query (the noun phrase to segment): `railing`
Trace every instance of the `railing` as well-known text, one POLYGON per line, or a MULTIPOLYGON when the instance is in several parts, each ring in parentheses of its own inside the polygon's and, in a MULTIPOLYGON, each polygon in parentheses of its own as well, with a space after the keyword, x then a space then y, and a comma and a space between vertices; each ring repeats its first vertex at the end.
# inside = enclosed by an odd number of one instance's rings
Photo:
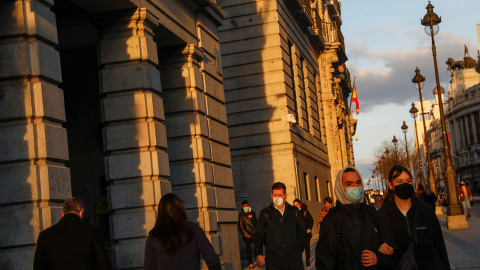
POLYGON ((345 48, 345 44, 343 35, 340 30, 336 23, 337 22, 324 22, 323 25, 323 33, 325 41, 325 43, 332 43, 339 42, 344 50, 345 48))
POLYGON ((322 21, 318 13, 318 11, 314 10, 313 13, 313 19, 314 23, 312 29, 316 32, 314 33, 323 39, 323 41, 325 41, 323 32, 324 33, 322 21))
POLYGON ((341 6, 339 2, 337 1, 339 0, 327 0, 327 5, 332 6, 333 6, 335 10, 338 14, 338 16, 341 16, 341 6))

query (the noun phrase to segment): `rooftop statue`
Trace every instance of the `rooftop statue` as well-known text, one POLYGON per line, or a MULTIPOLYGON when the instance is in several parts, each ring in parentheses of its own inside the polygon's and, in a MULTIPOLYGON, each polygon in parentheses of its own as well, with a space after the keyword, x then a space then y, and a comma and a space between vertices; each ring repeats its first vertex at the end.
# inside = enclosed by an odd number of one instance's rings
POLYGON ((464 68, 464 61, 456 61, 451 58, 448 58, 448 59, 445 63, 448 65, 447 70, 452 71, 456 70, 460 70, 464 68))

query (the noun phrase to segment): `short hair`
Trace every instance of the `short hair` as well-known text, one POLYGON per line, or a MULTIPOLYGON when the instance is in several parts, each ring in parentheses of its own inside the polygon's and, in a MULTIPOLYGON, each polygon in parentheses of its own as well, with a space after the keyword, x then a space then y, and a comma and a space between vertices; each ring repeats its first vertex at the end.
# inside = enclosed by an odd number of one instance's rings
POLYGON ((324 203, 328 203, 327 202, 331 204, 332 204, 333 201, 331 197, 328 196, 324 198, 324 203))
POLYGON ((241 204, 242 206, 246 204, 250 204, 249 203, 247 200, 243 200, 241 204))
POLYGON ((274 189, 275 190, 282 189, 284 190, 284 194, 286 194, 286 188, 285 184, 284 184, 281 182, 277 182, 273 184, 272 187, 272 193, 274 189))
POLYGON ((298 202, 300 204, 302 204, 300 200, 299 199, 295 199, 293 202, 293 203, 298 202))
POLYGON ((75 197, 71 197, 67 199, 66 199, 64 203, 63 204, 63 213, 69 213, 73 212, 77 214, 79 214, 85 207, 84 202, 79 198, 75 197))

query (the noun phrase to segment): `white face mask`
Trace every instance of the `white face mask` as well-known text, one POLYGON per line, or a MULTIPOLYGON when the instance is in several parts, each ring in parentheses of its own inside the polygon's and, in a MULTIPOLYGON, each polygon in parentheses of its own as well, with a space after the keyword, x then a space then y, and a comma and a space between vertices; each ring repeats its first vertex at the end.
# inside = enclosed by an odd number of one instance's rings
POLYGON ((244 212, 249 212, 250 211, 250 207, 243 207, 244 212))
POLYGON ((278 207, 282 206, 284 203, 284 198, 280 197, 274 197, 273 200, 274 205, 278 207))

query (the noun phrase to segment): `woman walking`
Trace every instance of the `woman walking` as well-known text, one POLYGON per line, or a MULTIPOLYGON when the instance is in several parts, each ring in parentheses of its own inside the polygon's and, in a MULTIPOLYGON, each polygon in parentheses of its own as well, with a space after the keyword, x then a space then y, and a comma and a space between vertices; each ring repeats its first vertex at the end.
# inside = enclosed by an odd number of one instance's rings
POLYGON ((381 219, 390 233, 390 237, 396 244, 393 249, 387 246, 382 246, 381 251, 386 254, 393 252, 396 262, 396 269, 412 269, 425 270, 430 269, 445 270, 449 270, 450 266, 446 249, 440 225, 436 215, 429 204, 419 200, 414 195, 414 188, 412 182, 412 175, 404 166, 396 165, 390 170, 388 183, 389 189, 388 194, 384 204, 380 210, 381 219))
POLYGON ((184 206, 179 197, 172 193, 163 196, 160 201, 158 209, 158 214, 155 226, 149 233, 146 242, 145 248, 144 269, 149 270, 159 270, 196 269, 200 269, 200 254, 210 270, 220 270, 221 268, 219 257, 215 252, 205 233, 196 223, 188 222, 184 206))

